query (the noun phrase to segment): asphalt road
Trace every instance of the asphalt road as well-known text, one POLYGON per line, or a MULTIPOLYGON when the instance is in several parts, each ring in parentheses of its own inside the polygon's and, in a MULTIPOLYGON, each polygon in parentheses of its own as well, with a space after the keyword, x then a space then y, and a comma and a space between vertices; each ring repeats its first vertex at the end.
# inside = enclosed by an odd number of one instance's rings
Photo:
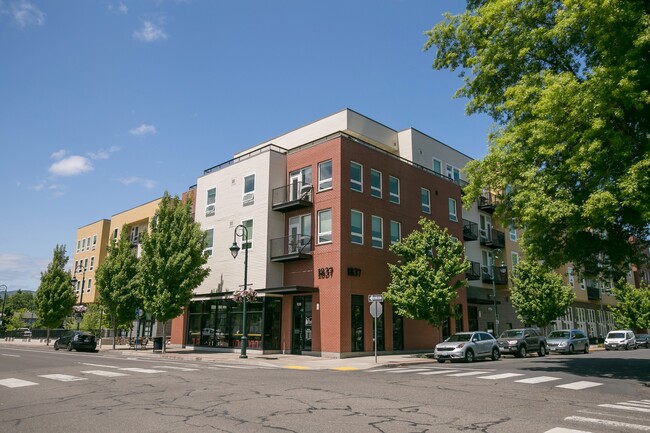
POLYGON ((82 353, 0 346, 0 433, 145 432, 477 432, 496 433, 629 432, 650 431, 650 349, 625 352, 595 352, 585 355, 557 355, 519 359, 505 357, 496 362, 484 361, 469 364, 431 363, 420 365, 352 371, 302 370, 270 365, 245 365, 235 362, 194 362, 105 353, 82 353))

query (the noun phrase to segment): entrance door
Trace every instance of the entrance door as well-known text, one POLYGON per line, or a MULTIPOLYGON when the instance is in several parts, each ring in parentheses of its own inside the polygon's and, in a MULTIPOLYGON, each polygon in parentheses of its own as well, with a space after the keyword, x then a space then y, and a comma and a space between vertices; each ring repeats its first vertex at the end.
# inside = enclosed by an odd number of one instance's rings
POLYGON ((293 299, 293 313, 292 348, 291 353, 300 355, 303 351, 312 351, 312 296, 295 296, 293 299))

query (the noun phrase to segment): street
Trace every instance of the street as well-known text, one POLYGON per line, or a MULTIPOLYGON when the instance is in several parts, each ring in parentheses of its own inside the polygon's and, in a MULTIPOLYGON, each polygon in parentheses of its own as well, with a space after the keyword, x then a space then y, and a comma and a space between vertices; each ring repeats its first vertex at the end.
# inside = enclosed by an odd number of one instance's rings
POLYGON ((482 361, 471 364, 429 362, 405 366, 385 366, 360 370, 308 369, 299 365, 281 365, 268 356, 243 362, 167 359, 122 352, 80 353, 38 348, 0 346, 0 431, 16 433, 39 432, 178 432, 457 432, 461 431, 554 433, 569 432, 629 432, 650 431, 650 349, 625 352, 593 352, 589 354, 537 356, 520 359, 505 357, 496 362, 482 361))

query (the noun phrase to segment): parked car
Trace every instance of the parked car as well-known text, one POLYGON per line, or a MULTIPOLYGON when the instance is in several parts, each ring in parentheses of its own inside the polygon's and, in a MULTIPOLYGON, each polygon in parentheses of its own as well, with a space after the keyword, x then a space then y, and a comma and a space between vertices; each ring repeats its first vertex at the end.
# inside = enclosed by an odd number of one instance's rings
POLYGON ((630 330, 615 330, 608 333, 604 344, 606 350, 616 350, 623 349, 628 350, 637 348, 636 343, 636 339, 634 333, 630 330))
POLYGON ((648 334, 636 334, 636 344, 637 348, 640 347, 650 348, 650 338, 648 334))
POLYGON ((573 353, 577 351, 581 351, 585 353, 589 353, 589 340, 586 333, 584 331, 575 329, 567 329, 563 330, 556 330, 548 334, 546 340, 549 353, 573 353))
POLYGON ((546 337, 538 330, 533 328, 508 329, 502 333, 497 340, 501 355, 513 355, 516 357, 524 357, 531 352, 537 352, 539 356, 545 356, 547 352, 546 343, 546 337))
POLYGON ((97 343, 94 334, 89 332, 73 330, 70 330, 63 333, 54 343, 54 350, 58 350, 64 348, 70 351, 75 350, 80 351, 78 350, 96 351, 97 343))
POLYGON ((488 333, 484 332, 462 332, 452 335, 443 342, 435 345, 434 356, 438 362, 443 363, 447 360, 463 360, 467 362, 472 362, 476 359, 483 358, 489 358, 496 361, 500 358, 500 351, 496 339, 488 333))

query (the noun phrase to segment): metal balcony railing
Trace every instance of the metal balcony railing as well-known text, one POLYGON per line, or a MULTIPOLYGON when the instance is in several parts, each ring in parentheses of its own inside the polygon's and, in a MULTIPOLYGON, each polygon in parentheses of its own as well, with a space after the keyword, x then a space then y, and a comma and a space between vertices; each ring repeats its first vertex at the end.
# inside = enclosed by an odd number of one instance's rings
POLYGON ((501 231, 494 229, 486 230, 483 229, 479 230, 480 244, 487 247, 494 248, 505 248, 505 233, 501 231))
POLYGON ((313 185, 300 182, 294 182, 290 184, 282 187, 273 189, 272 194, 272 210, 283 212, 288 212, 293 210, 312 206, 313 202, 313 185))
POLYGON ((484 283, 491 283, 493 282, 497 285, 506 285, 508 282, 508 272, 506 266, 481 266, 481 278, 484 283))
POLYGON ((490 213, 493 213, 496 209, 496 208, 499 203, 498 199, 496 195, 489 191, 483 193, 478 199, 478 208, 483 211, 490 213))
POLYGON ((463 239, 466 241, 472 241, 477 240, 479 235, 478 224, 465 219, 463 219, 463 239))
POLYGON ((481 266, 479 262, 470 261, 470 267, 466 273, 465 275, 468 280, 477 280, 481 279, 481 266))
POLYGON ((271 248, 270 253, 270 260, 276 262, 284 262, 296 260, 301 260, 311 258, 312 244, 312 239, 311 235, 296 234, 270 240, 270 244, 271 248))

